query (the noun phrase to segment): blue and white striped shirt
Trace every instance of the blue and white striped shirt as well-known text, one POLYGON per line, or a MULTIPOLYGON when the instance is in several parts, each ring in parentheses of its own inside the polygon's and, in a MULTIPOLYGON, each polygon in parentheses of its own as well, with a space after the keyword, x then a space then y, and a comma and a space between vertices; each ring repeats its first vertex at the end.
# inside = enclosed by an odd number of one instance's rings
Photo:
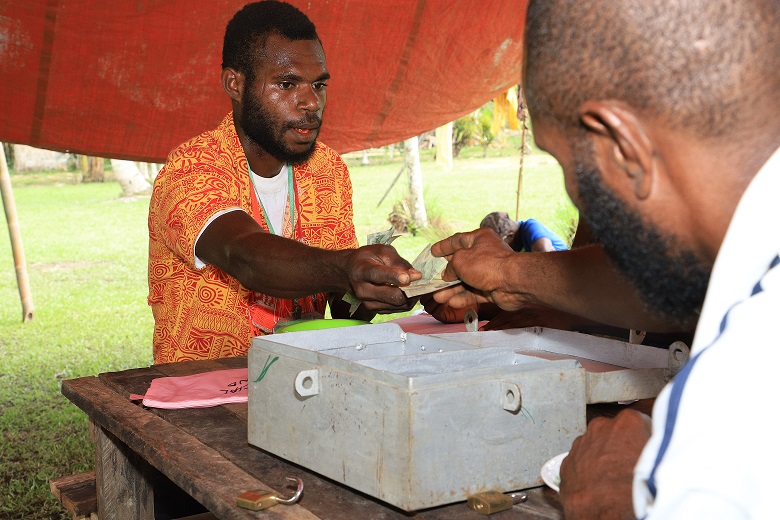
POLYGON ((634 507, 637 518, 673 520, 688 519, 780 518, 777 493, 780 488, 780 433, 775 426, 774 409, 780 396, 780 337, 776 325, 780 325, 780 149, 770 159, 752 181, 740 200, 716 260, 692 348, 692 359, 658 397, 653 412, 653 433, 637 464, 634 480, 634 507))

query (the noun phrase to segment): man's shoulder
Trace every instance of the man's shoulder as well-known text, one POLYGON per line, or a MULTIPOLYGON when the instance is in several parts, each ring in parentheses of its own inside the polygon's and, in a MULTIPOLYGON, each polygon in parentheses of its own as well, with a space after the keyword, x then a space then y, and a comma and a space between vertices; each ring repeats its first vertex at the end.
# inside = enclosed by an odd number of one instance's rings
POLYGON ((348 170, 346 165, 338 152, 337 152, 325 144, 317 141, 315 145, 315 149, 310 158, 304 163, 305 167, 315 175, 323 175, 348 174, 348 170))
POLYGON ((340 154, 333 149, 327 145, 319 141, 315 142, 315 150, 313 155, 320 155, 327 158, 331 158, 335 160, 342 161, 340 154))
POLYGON ((541 225, 541 222, 536 219, 532 218, 527 218, 529 219, 517 221, 520 226, 525 226, 529 227, 539 225, 541 225))
POLYGON ((544 234, 549 235, 553 232, 544 224, 540 221, 534 218, 530 218, 524 221, 519 221, 518 223, 521 228, 526 230, 544 234))
POLYGON ((216 128, 205 131, 176 146, 169 154, 167 159, 168 163, 176 162, 183 159, 195 160, 202 159, 215 162, 221 155, 235 155, 240 144, 233 125, 232 112, 226 116, 216 128))

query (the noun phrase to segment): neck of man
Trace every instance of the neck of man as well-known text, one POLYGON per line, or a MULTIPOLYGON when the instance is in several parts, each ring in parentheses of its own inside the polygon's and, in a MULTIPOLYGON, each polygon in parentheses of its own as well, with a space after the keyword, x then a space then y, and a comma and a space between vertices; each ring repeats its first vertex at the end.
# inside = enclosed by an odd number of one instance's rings
POLYGON ((235 128, 246 157, 249 166, 253 173, 262 177, 269 178, 275 177, 281 170, 284 162, 271 155, 249 137, 246 134, 240 126, 235 123, 235 128))

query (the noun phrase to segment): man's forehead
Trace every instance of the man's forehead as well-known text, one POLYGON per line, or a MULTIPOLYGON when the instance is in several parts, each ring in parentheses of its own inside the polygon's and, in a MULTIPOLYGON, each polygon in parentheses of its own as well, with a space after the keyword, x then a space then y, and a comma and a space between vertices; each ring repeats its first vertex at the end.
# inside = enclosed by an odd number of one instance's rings
POLYGON ((261 53, 260 65, 266 67, 280 68, 291 67, 319 67, 326 70, 326 63, 324 51, 319 40, 290 40, 280 35, 272 34, 267 39, 261 53))

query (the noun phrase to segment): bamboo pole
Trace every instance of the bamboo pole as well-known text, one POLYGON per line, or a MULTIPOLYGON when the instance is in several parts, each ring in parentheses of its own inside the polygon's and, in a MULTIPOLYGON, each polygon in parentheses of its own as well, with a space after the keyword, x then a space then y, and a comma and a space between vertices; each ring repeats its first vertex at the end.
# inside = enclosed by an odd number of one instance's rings
POLYGON ((33 320, 34 308, 27 271, 26 264, 17 215, 4 148, 0 142, 0 189, 10 237, 15 266, 17 282, 21 300, 23 316, 23 323, 33 320))
POLYGON ((519 169, 517 187, 516 209, 515 214, 515 220, 520 220, 520 210, 522 191, 523 179, 524 159, 526 152, 527 134, 527 130, 525 112, 525 108, 520 109, 521 115, 520 119, 521 129, 521 145, 519 163, 519 169))

